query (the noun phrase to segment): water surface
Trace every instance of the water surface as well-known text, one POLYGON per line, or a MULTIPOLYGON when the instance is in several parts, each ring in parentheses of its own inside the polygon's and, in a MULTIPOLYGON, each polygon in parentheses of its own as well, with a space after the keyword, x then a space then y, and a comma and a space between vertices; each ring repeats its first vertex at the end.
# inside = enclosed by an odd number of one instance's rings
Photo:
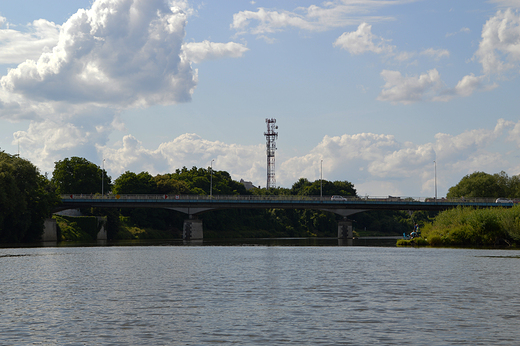
POLYGON ((0 249, 0 345, 219 345, 224 344, 259 345, 517 345, 520 334, 520 253, 516 251, 342 246, 281 246, 260 244, 199 246, 166 245, 162 246, 61 247, 0 249))

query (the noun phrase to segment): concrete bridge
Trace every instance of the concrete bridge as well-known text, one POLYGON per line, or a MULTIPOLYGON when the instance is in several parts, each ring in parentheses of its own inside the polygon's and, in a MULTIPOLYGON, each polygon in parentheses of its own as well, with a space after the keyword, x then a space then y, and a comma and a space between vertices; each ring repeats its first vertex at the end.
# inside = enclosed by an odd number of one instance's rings
POLYGON ((212 210, 241 208, 260 209, 311 209, 332 212, 343 216, 345 220, 338 223, 338 238, 352 238, 352 224, 346 217, 353 214, 370 210, 444 210, 460 206, 468 206, 477 208, 498 207, 512 207, 514 203, 496 203, 494 199, 475 198, 471 199, 448 199, 385 197, 335 197, 291 196, 219 196, 197 195, 143 195, 139 194, 131 195, 91 195, 76 194, 74 195, 61 195, 62 202, 54 212, 62 210, 91 207, 108 208, 161 208, 175 210, 187 214, 189 218, 184 222, 183 233, 183 238, 188 240, 203 239, 202 220, 198 219, 197 215, 212 210))

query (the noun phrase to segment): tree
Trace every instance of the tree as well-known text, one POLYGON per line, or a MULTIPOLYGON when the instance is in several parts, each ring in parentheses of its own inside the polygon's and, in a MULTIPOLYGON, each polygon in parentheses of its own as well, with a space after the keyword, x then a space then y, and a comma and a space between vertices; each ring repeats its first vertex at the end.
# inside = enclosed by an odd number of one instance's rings
POLYGON ((490 198, 505 197, 509 197, 510 192, 509 183, 510 180, 505 172, 493 175, 483 172, 474 172, 474 173, 464 176, 458 184, 450 188, 447 195, 448 198, 467 197, 486 197, 490 198))
POLYGON ((178 195, 183 194, 187 194, 190 192, 188 184, 186 182, 177 180, 173 178, 171 174, 165 174, 163 175, 158 175, 154 177, 154 181, 155 181, 158 193, 163 194, 174 194, 178 195))
POLYGON ((108 192, 111 188, 111 178, 107 176, 106 171, 102 171, 100 167, 84 158, 76 157, 71 157, 55 163, 55 168, 53 172, 53 176, 51 182, 56 186, 58 194, 86 194, 108 192))
POLYGON ((40 240, 44 229, 44 220, 51 215, 51 211, 54 206, 59 203, 59 199, 49 181, 44 176, 40 174, 37 168, 28 161, 12 155, 6 154, 3 150, 0 154, 0 242, 30 242, 40 240))
POLYGON ((157 185, 152 175, 147 172, 142 172, 138 174, 128 171, 127 171, 115 180, 113 188, 113 192, 117 194, 154 194, 158 193, 157 185))
POLYGON ((294 184, 291 189, 291 194, 296 195, 319 196, 321 193, 324 196, 338 195, 345 196, 356 196, 357 194, 353 184, 347 181, 335 181, 333 182, 325 180, 321 181, 317 180, 312 183, 305 178, 300 178, 299 181, 294 184))
POLYGON ((213 195, 226 195, 249 194, 242 183, 237 182, 232 179, 228 172, 224 171, 214 171, 212 173, 210 168, 206 169, 193 167, 189 170, 185 166, 181 169, 177 169, 175 173, 169 175, 170 177, 179 181, 185 182, 189 188, 191 194, 203 194, 210 195, 210 188, 212 185, 213 191, 213 195))

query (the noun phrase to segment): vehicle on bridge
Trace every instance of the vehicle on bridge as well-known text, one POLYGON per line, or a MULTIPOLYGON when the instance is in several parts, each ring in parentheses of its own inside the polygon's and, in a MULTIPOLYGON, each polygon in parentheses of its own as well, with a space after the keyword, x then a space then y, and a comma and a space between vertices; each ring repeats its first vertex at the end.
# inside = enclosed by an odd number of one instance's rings
POLYGON ((509 199, 505 198, 497 198, 495 202, 498 203, 513 203, 513 201, 509 199))

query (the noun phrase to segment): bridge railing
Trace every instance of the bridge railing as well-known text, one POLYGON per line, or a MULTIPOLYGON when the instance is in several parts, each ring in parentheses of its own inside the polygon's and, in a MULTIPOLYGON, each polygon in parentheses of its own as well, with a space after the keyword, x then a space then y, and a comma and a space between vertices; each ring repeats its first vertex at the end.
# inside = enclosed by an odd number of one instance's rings
POLYGON ((215 195, 211 196, 207 195, 187 195, 165 194, 123 194, 119 195, 109 194, 104 195, 96 194, 68 194, 66 195, 61 195, 61 200, 67 200, 76 199, 83 200, 87 199, 96 200, 191 200, 244 201, 299 201, 346 202, 389 202, 396 203, 400 202, 405 203, 414 202, 437 203, 494 203, 496 198, 443 198, 415 197, 373 196, 335 198, 331 196, 322 196, 278 195, 215 195))

